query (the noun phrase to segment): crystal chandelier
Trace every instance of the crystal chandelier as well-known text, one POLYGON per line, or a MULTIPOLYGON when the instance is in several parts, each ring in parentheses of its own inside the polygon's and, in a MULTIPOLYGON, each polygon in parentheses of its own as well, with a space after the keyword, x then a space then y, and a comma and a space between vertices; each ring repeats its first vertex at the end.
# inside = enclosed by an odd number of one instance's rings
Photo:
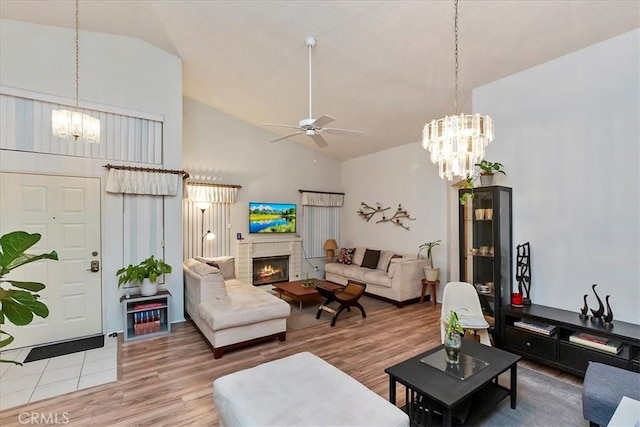
POLYGON ((471 176, 474 172, 475 164, 480 162, 484 158, 485 148, 494 138, 494 131, 493 120, 487 115, 458 113, 458 0, 454 0, 455 63, 455 85, 454 114, 428 123, 424 125, 422 145, 424 149, 429 151, 431 162, 439 164, 439 176, 444 179, 452 180, 454 176, 465 177, 471 176))
POLYGON ((57 137, 62 138, 73 136, 76 141, 80 138, 89 143, 97 143, 100 139, 100 120, 89 115, 82 113, 79 108, 79 7, 78 0, 75 3, 76 8, 75 23, 75 96, 76 102, 74 111, 64 110, 52 110, 52 134, 57 137))

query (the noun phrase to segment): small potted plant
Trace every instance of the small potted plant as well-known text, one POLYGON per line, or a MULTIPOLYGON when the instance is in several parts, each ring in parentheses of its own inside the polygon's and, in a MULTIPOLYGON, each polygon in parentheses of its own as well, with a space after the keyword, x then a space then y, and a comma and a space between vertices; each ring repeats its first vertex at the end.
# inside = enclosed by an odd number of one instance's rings
POLYGON ((436 246, 440 245, 442 241, 438 240, 436 241, 428 242, 424 243, 419 246, 418 258, 420 257, 420 253, 425 249, 427 250, 426 256, 429 264, 427 267, 424 267, 425 277, 427 281, 433 282, 438 280, 439 274, 439 268, 434 268, 433 264, 432 255, 432 249, 436 246))
POLYGON ((479 163, 474 165, 479 168, 480 172, 480 181, 483 186, 492 185, 493 181, 493 175, 497 173, 501 173, 506 176, 506 173, 503 169, 504 165, 498 162, 490 162, 486 160, 483 160, 479 163))
POLYGON ((444 344, 446 356, 446 362, 449 364, 459 364, 459 356, 462 340, 462 336, 465 332, 460 323, 458 314, 454 310, 450 310, 446 331, 444 339, 444 344))
POLYGON ((118 270, 116 274, 118 278, 118 287, 126 283, 132 283, 137 284, 140 288, 140 292, 142 296, 148 296, 155 295, 158 291, 158 277, 163 274, 168 274, 172 272, 172 267, 164 262, 162 259, 157 259, 153 255, 136 265, 129 265, 118 270))

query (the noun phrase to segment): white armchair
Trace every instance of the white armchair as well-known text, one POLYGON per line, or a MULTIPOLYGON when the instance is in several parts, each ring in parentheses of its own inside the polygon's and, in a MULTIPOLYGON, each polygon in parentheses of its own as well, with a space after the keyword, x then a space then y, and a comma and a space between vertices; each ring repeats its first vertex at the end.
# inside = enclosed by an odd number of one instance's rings
POLYGON ((480 342, 485 345, 491 346, 491 342, 488 331, 489 325, 485 319, 482 310, 480 302, 476 289, 471 284, 464 282, 450 282, 445 286, 442 300, 441 323, 441 337, 443 344, 446 331, 450 310, 454 310, 458 315, 460 322, 464 330, 473 330, 480 338, 480 342))

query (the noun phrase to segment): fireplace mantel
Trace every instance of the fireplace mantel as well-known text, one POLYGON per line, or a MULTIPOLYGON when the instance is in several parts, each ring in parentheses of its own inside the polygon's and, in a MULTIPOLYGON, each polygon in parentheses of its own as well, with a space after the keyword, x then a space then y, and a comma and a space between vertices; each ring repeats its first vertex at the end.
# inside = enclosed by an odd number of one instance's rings
POLYGON ((252 238, 237 241, 236 262, 237 274, 237 278, 248 284, 253 284, 253 258, 258 258, 272 256, 289 255, 289 280, 301 280, 302 246, 302 238, 298 237, 286 238, 252 238))

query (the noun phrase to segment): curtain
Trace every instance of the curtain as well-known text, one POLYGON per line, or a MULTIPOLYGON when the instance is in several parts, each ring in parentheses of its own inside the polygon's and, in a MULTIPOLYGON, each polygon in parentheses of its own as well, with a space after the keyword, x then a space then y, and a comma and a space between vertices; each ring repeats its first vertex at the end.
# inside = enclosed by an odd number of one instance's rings
POLYGON ((238 186, 219 186, 214 184, 202 185, 196 185, 187 183, 187 197, 192 201, 197 202, 220 203, 235 203, 237 199, 238 186))
POLYGON ((302 205, 309 206, 341 207, 343 205, 344 195, 339 193, 326 193, 306 191, 301 190, 301 201, 302 205))
POLYGON ((173 173, 152 172, 117 169, 110 169, 106 187, 106 192, 117 193, 149 195, 176 196, 181 184, 181 176, 173 173))

